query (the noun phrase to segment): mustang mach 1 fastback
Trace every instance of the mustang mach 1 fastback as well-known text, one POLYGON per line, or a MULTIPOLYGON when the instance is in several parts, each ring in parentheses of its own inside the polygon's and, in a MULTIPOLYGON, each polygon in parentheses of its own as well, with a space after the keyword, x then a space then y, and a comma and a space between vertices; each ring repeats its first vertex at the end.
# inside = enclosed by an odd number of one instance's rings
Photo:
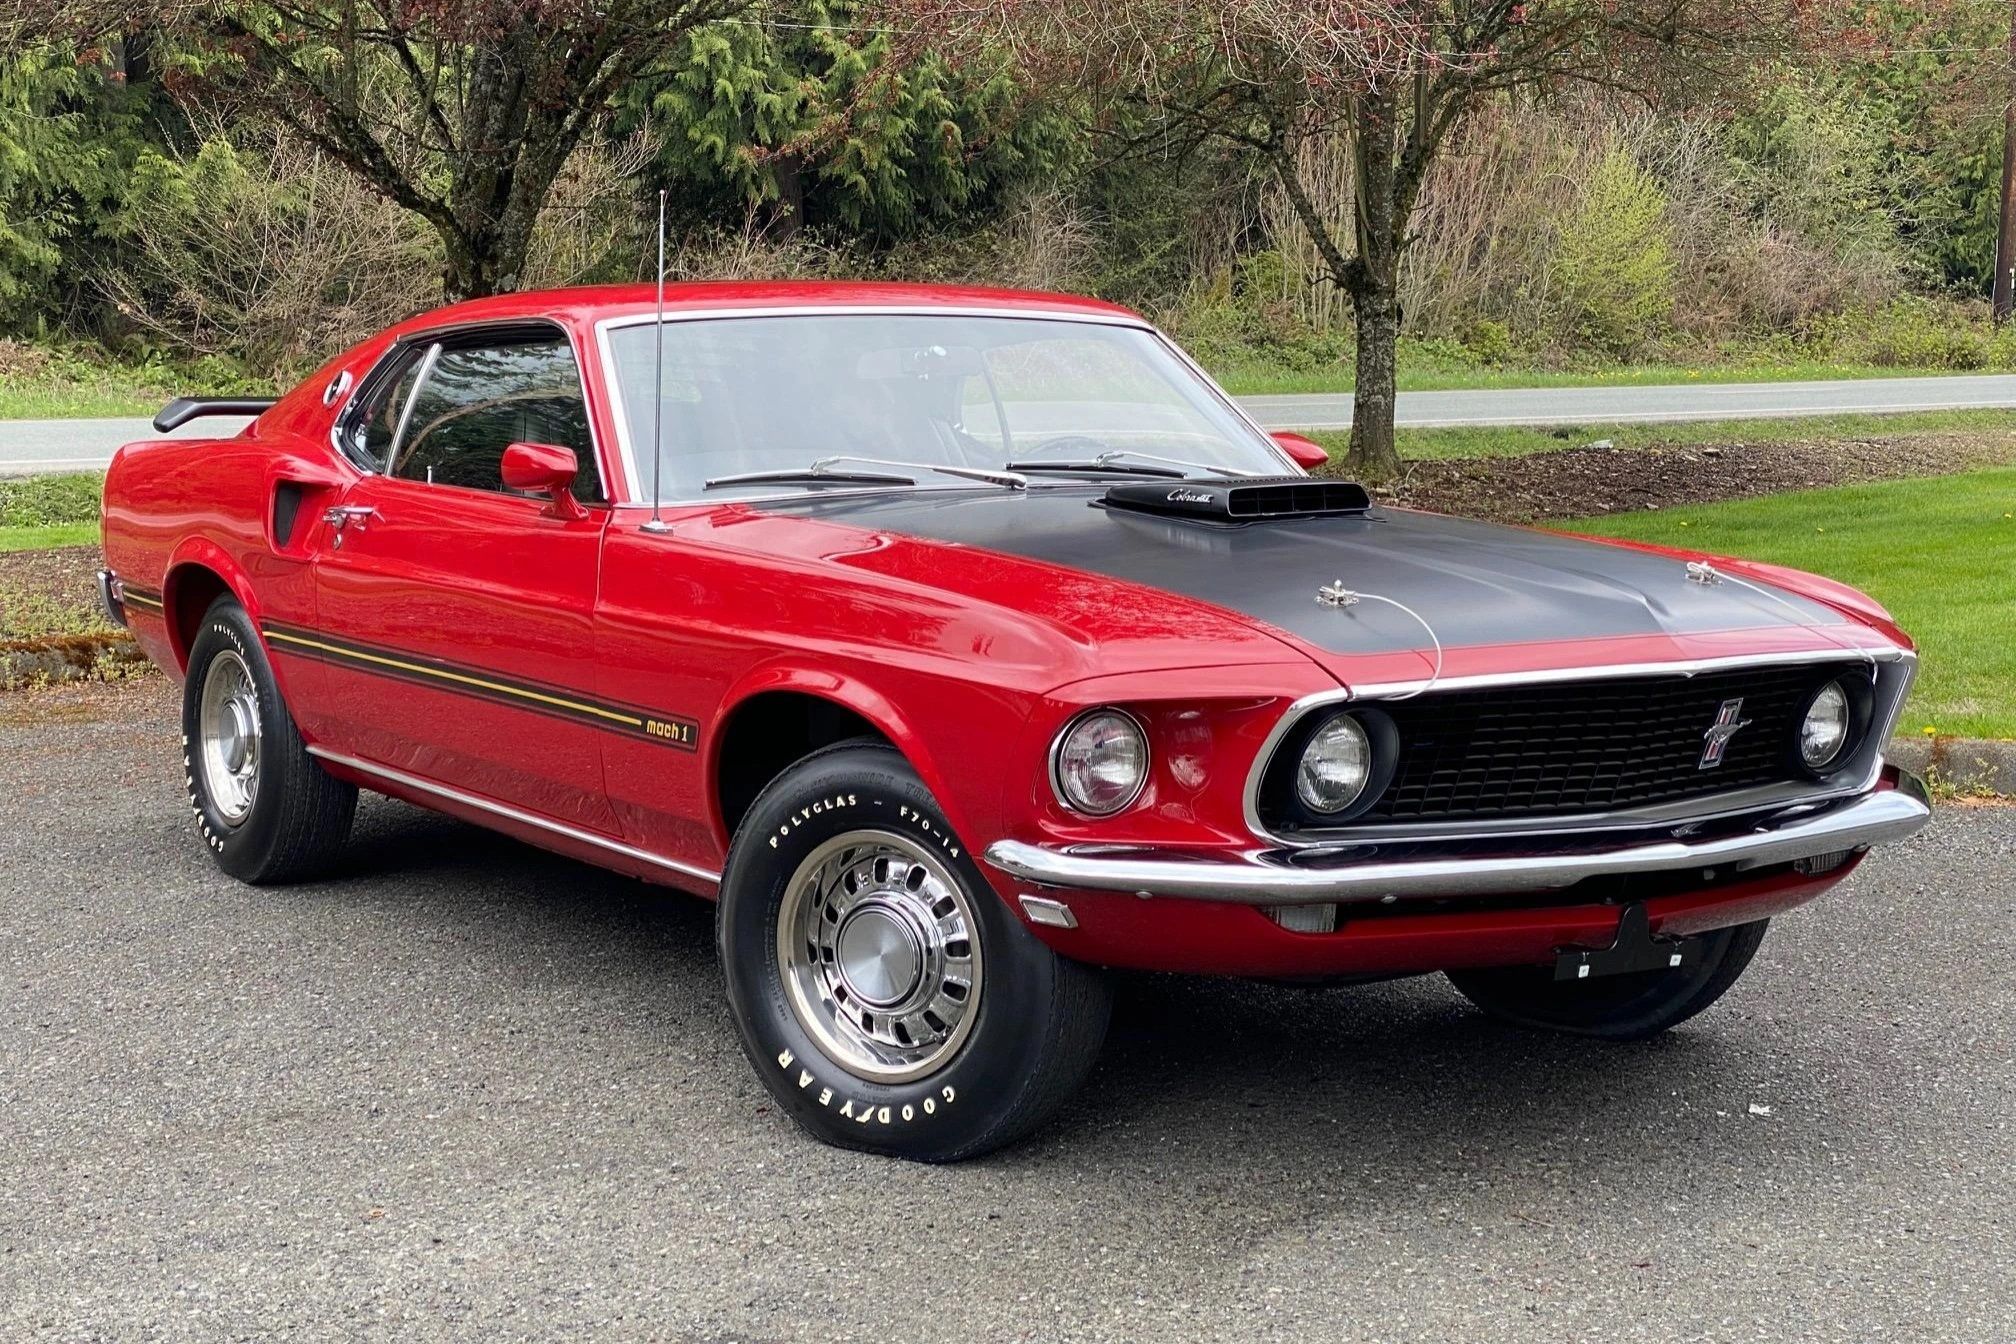
POLYGON ((1089 299, 969 289, 819 284, 588 288, 475 301, 414 318, 343 354, 277 402, 178 400, 156 427, 220 412, 257 413, 235 437, 141 441, 119 451, 106 481, 104 600, 155 661, 183 679, 186 780, 200 835, 226 873, 257 883, 313 876, 344 843, 360 787, 401 798, 597 864, 714 899, 730 1009, 754 1067, 787 1112, 825 1141, 929 1160, 977 1155, 1027 1133, 1073 1091, 1102 1043, 1110 967, 1338 983, 1441 971, 1483 1011, 1514 1023, 1610 1038, 1650 1036, 1704 1009, 1743 973, 1773 918, 1837 884, 1875 843, 1914 833, 1929 817, 1923 789, 1880 755, 1915 670, 1913 646, 1878 604, 1837 582, 1781 568, 1430 515, 1377 504, 1355 483, 1309 476, 1318 445, 1261 430, 1170 342, 1133 313, 1089 299))

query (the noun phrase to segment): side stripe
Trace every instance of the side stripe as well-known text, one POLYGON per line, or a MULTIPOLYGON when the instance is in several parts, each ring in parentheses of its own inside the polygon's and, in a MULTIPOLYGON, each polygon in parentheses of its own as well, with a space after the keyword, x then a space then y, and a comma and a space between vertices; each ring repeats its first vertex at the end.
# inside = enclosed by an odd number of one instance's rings
POLYGON ((120 587, 120 601, 125 605, 132 606, 155 613, 165 612, 165 606, 161 595, 121 582, 120 587))
POLYGON ((281 651, 350 669, 428 686, 636 736, 673 748, 691 751, 697 748, 698 724, 689 718, 588 699, 566 688, 518 682, 486 669, 449 663, 400 650, 364 645, 304 628, 268 622, 261 633, 281 651))

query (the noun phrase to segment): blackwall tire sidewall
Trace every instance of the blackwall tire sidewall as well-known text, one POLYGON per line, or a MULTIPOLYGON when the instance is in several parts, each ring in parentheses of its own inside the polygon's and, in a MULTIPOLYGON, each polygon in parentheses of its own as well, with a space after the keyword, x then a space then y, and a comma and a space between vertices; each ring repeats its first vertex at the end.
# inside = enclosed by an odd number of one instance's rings
POLYGON ((272 739, 271 728, 287 713, 265 650, 245 612, 234 600, 221 599, 206 612, 192 645, 184 687, 182 725, 184 764, 189 800, 203 839, 223 870, 235 876, 248 877, 264 867, 275 838, 286 780, 266 751, 272 739), (231 823, 212 801, 201 765, 200 703, 203 685, 216 655, 226 648, 235 650, 246 665, 256 689, 262 725, 262 755, 259 784, 249 812, 240 823, 231 823))

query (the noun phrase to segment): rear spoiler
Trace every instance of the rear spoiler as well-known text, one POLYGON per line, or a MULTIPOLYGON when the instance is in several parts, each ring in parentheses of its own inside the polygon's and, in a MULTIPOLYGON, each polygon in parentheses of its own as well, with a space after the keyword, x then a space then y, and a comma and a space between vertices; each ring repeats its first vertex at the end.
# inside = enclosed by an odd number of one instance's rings
POLYGON ((154 417, 152 425, 156 432, 167 433, 194 419, 207 416, 257 416, 274 405, 278 398, 210 397, 185 397, 173 400, 154 417))

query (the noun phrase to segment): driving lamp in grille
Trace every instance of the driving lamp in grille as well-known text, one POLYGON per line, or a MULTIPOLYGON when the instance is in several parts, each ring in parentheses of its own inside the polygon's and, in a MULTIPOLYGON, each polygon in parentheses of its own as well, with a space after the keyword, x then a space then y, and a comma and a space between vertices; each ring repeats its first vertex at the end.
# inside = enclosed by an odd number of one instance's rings
POLYGON ((1058 737, 1054 753, 1052 779, 1054 791, 1065 806, 1089 816, 1109 816, 1129 806, 1139 796, 1146 779, 1149 756, 1145 734, 1132 716, 1113 708, 1087 712, 1069 723, 1058 737))

